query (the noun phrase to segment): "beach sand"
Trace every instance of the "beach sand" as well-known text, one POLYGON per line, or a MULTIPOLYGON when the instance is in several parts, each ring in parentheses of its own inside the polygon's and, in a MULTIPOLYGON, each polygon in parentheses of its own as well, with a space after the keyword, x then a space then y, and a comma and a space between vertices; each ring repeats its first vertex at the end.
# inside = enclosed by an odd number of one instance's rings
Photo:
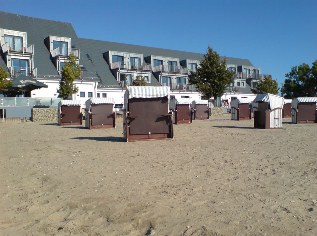
POLYGON ((62 127, 52 124, 26 122, 18 123, 0 123, 0 175, 1 179, 0 192, 0 235, 189 235, 317 235, 317 124, 304 124, 296 125, 285 122, 282 129, 260 130, 253 129, 253 120, 241 121, 231 121, 228 115, 211 118, 207 121, 194 121, 189 125, 174 125, 175 138, 171 140, 128 142, 123 142, 122 133, 122 119, 118 120, 117 129, 97 130, 88 130, 81 127, 62 127))

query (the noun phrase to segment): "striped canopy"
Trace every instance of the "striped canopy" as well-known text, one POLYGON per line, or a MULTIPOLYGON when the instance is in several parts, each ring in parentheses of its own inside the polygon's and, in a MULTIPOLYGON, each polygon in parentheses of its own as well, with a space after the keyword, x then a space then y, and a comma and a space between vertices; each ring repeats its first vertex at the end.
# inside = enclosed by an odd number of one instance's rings
POLYGON ((301 103, 316 103, 316 107, 317 105, 317 97, 297 97, 299 98, 294 98, 292 101, 292 108, 297 108, 298 104, 301 103))
POLYGON ((91 98, 87 100, 86 103, 86 104, 90 105, 91 104, 115 104, 114 99, 112 98, 91 98))
POLYGON ((129 86, 126 91, 128 98, 151 98, 164 97, 169 96, 170 91, 169 87, 165 86, 129 86))
POLYGON ((77 100, 61 100, 59 104, 61 107, 61 105, 70 106, 79 106, 81 105, 81 101, 77 100))

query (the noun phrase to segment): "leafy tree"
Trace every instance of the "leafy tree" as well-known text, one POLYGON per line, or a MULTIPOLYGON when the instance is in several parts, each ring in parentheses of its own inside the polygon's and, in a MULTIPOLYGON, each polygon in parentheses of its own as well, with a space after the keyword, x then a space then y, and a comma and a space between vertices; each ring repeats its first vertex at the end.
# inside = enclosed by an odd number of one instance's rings
POLYGON ((217 52, 208 47, 207 53, 204 55, 204 59, 200 61, 200 66, 195 73, 191 73, 189 77, 189 82, 194 85, 195 85, 198 90, 203 93, 204 96, 209 99, 213 96, 215 99, 223 94, 226 89, 232 82, 234 74, 226 69, 226 60, 224 59, 222 60, 217 52))
POLYGON ((276 80, 272 79, 272 76, 270 75, 266 75, 263 80, 260 80, 256 87, 256 89, 252 91, 256 93, 266 93, 277 94, 278 92, 278 84, 276 80))
POLYGON ((291 98, 305 96, 313 97, 316 96, 317 90, 317 60, 313 62, 312 67, 311 67, 307 64, 300 64, 302 65, 292 67, 290 72, 285 75, 286 77, 283 86, 281 90, 282 93, 285 98, 291 98))
POLYGON ((9 71, 8 73, 4 68, 0 67, 0 90, 5 89, 11 86, 12 84, 13 83, 9 80, 6 79, 10 77, 9 71))
POLYGON ((75 56, 71 54, 68 58, 68 59, 63 68, 62 73, 62 77, 59 84, 59 88, 57 92, 59 93, 59 97, 65 99, 67 99, 71 97, 71 95, 78 92, 78 88, 72 84, 74 81, 80 77, 81 71, 80 67, 76 62, 76 58, 75 56))
POLYGON ((147 83, 146 82, 143 76, 142 75, 138 75, 137 77, 132 83, 133 86, 146 86, 147 83))

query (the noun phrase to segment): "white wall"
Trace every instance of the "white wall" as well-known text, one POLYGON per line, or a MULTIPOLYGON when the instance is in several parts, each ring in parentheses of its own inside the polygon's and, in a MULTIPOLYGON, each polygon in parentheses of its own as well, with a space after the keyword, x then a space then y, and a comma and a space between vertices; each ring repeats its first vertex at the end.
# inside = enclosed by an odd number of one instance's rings
MULTIPOLYGON (((88 95, 88 91, 92 93, 92 97, 96 97, 96 89, 98 82, 87 82, 75 81, 74 84, 78 89, 77 93, 72 95, 72 99, 81 101, 82 105, 84 105, 87 99, 88 100, 89 99, 88 95), (84 97, 80 97, 80 92, 84 92, 84 97)), ((44 97, 57 98, 59 94, 58 94, 57 90, 59 89, 59 80, 51 81, 53 80, 47 80, 39 79, 37 80, 48 85, 48 88, 44 88, 33 90, 31 93, 31 97, 44 97)))
POLYGON ((195 92, 189 93, 191 92, 178 92, 174 91, 176 92, 170 92, 170 96, 175 96, 176 101, 178 99, 189 99, 191 101, 197 100, 201 100, 201 94, 199 92, 195 92))
POLYGON ((37 98, 38 97, 46 97, 57 98, 58 96, 57 89, 58 91, 59 85, 59 81, 55 80, 56 81, 48 80, 39 79, 37 80, 48 85, 48 88, 44 88, 32 90, 31 95, 31 97, 37 98))
MULTIPOLYGON (((104 88, 102 89, 97 89, 97 92, 98 94, 99 92, 101 99, 103 94, 106 94, 106 97, 109 98, 113 98, 115 102, 115 104, 124 104, 124 95, 126 90, 118 89, 110 89, 104 88)), ((97 95, 96 96, 97 98, 97 95)))
POLYGON ((231 103, 232 97, 240 99, 238 98, 249 98, 251 102, 252 101, 255 99, 256 95, 257 94, 224 94, 221 98, 222 102, 224 100, 228 100, 229 104, 231 103))
POLYGON ((78 88, 78 92, 77 93, 72 95, 72 99, 81 101, 83 107, 85 107, 85 102, 90 98, 89 95, 88 97, 89 93, 93 93, 90 95, 92 95, 91 97, 96 97, 96 92, 97 82, 81 82, 77 81, 73 84, 78 88), (84 97, 81 97, 81 92, 84 93, 84 97))

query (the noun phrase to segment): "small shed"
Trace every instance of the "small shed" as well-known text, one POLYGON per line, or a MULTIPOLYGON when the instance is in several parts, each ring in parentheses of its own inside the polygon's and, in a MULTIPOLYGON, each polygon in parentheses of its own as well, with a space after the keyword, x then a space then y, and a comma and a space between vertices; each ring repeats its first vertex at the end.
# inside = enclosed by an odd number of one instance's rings
POLYGON ((82 125, 82 120, 81 105, 81 101, 73 100, 61 100, 58 105, 58 117, 59 125, 63 126, 64 125, 82 125))
POLYGON ((291 107, 292 99, 284 99, 284 103, 282 115, 283 118, 290 118, 292 116, 291 113, 291 107))
POLYGON ((172 115, 169 111, 169 105, 170 89, 166 86, 128 86, 125 95, 123 118, 123 131, 124 137, 128 143, 129 141, 173 138, 173 132, 172 115))
POLYGON ((284 98, 276 95, 270 94, 258 94, 254 100, 252 104, 253 104, 254 116, 254 128, 268 129, 271 128, 281 128, 282 126, 282 111, 284 103, 284 98))
POLYGON ((85 127, 90 129, 95 128, 115 128, 115 122, 116 114, 114 111, 114 106, 115 104, 113 99, 111 98, 91 98, 86 101, 85 118, 85 127))
POLYGON ((292 123, 317 123, 317 113, 316 111, 317 97, 297 97, 299 98, 294 98, 292 101, 292 123))
POLYGON ((176 124, 188 124, 192 123, 192 111, 191 107, 192 101, 189 99, 178 99, 176 101, 175 108, 173 111, 174 117, 173 117, 175 125, 176 124))
POLYGON ((242 120, 251 119, 251 104, 250 106, 251 100, 248 98, 238 98, 233 100, 232 100, 230 104, 231 110, 231 120, 242 120))
POLYGON ((209 101, 207 100, 194 100, 191 105, 193 113, 193 119, 196 120, 204 120, 209 119, 210 114, 209 109, 209 101))

